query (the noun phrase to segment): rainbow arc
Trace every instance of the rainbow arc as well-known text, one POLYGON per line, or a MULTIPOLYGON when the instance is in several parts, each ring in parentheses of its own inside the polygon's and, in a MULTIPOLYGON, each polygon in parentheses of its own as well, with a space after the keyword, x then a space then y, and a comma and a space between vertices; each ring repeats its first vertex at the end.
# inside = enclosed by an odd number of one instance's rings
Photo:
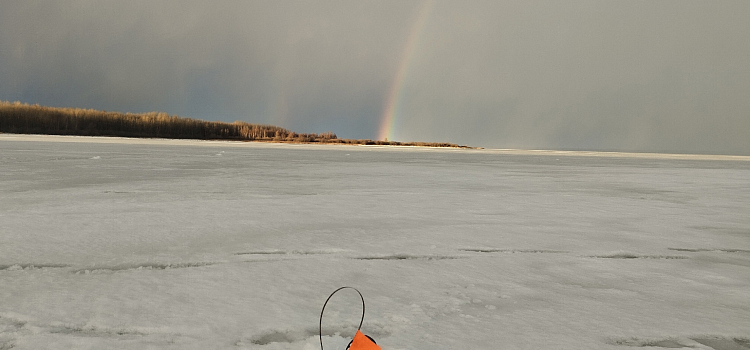
POLYGON ((427 22, 428 17, 433 5, 433 0, 427 0, 423 4, 411 28, 408 38, 404 47, 398 69, 391 86, 384 105, 378 136, 378 140, 390 139, 394 138, 397 126, 399 110, 404 98, 404 85, 410 69, 413 57, 427 22))

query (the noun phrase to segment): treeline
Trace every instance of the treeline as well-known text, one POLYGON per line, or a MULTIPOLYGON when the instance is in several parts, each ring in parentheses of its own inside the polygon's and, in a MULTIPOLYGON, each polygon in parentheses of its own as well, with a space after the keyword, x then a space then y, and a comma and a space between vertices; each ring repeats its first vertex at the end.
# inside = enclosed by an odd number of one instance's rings
POLYGON ((35 134, 137 137, 189 139, 271 140, 335 138, 333 133, 317 134, 297 134, 276 126, 252 124, 241 122, 228 123, 222 122, 211 122, 168 115, 164 113, 152 112, 140 114, 111 112, 76 108, 57 108, 23 104, 19 102, 0 102, 0 132, 35 134))
POLYGON ((27 134, 134 137, 143 138, 201 139, 207 140, 220 139, 233 140, 308 143, 325 143, 379 145, 423 146, 434 147, 465 147, 447 143, 406 142, 338 139, 335 133, 329 132, 319 134, 313 133, 296 133, 276 126, 255 124, 237 121, 233 123, 206 121, 169 115, 161 112, 152 112, 140 114, 111 112, 88 109, 47 107, 16 102, 8 102, 0 101, 0 132, 27 134))

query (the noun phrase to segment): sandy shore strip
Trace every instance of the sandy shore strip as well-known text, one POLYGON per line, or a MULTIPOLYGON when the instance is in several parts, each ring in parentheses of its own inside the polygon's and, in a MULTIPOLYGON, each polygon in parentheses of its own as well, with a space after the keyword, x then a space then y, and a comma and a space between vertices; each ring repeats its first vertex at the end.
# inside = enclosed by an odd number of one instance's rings
POLYGON ((435 147, 405 146, 369 145, 290 143, 281 143, 257 141, 179 139, 144 138, 108 137, 98 136, 45 135, 35 134, 16 134, 0 133, 0 142, 5 141, 62 142, 123 144, 164 145, 206 146, 245 147, 327 147, 337 149, 344 147, 351 147, 388 150, 432 150, 490 153, 502 155, 527 155, 531 156, 582 157, 627 158, 652 159, 697 160, 742 161, 750 161, 750 156, 732 155, 686 154, 654 153, 620 152, 582 151, 547 150, 499 149, 470 149, 435 147))

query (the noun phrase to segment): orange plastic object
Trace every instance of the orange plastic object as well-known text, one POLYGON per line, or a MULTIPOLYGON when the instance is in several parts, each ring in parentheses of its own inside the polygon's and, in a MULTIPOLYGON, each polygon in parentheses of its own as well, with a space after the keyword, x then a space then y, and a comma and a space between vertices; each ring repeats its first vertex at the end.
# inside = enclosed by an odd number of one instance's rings
POLYGON ((355 335, 349 348, 351 350, 381 350, 381 348, 366 336, 358 330, 357 330, 355 335))

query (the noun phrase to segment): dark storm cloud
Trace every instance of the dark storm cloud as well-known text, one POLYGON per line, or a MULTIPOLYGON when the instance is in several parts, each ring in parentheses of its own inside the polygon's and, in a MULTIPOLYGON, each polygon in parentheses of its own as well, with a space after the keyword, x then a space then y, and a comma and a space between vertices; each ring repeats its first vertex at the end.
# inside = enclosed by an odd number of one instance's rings
POLYGON ((267 123, 279 122, 301 131, 337 130, 343 125, 347 133, 360 137, 371 137, 371 129, 376 129, 383 97, 400 53, 400 47, 417 3, 395 2, 329 2, 323 5, 312 2, 234 2, 176 1, 170 2, 138 1, 118 2, 86 1, 57 3, 45 2, 2 3, 0 11, 0 71, 5 82, 0 89, 0 98, 56 106, 75 106, 137 112, 156 110, 192 117, 267 123))
MULTIPOLYGON (((417 38, 400 93, 396 124, 398 139, 453 142, 488 147, 555 148, 750 154, 750 98, 750 23, 750 3, 743 1, 504 2, 490 1, 455 2, 437 1, 431 3, 423 31, 417 38)), ((305 132, 333 131, 343 137, 374 138, 407 43, 424 2, 279 1, 111 1, 40 2, 28 1, 0 3, 0 99, 44 104, 139 112, 154 110, 203 119, 270 123, 305 132)))

